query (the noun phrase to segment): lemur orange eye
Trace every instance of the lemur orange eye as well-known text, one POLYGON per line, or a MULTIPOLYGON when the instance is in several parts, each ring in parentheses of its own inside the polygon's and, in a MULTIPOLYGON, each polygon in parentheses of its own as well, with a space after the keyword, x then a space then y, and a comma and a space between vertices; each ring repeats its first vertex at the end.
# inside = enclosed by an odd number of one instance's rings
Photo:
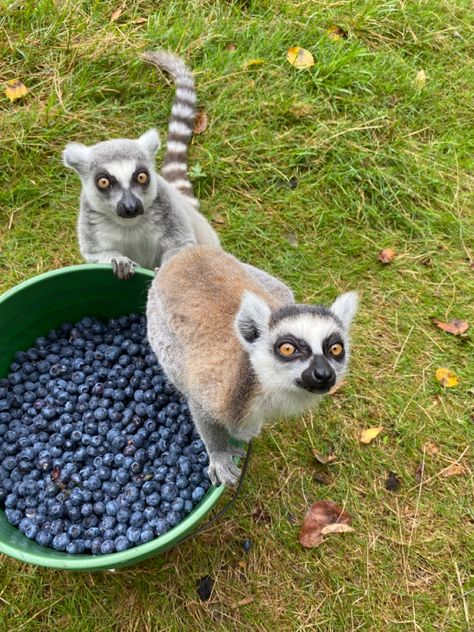
POLYGON ((105 190, 109 188, 110 184, 111 184, 109 179, 107 177, 103 176, 97 179, 97 185, 100 189, 105 190))
POLYGON ((294 346, 291 343, 287 343, 289 342, 281 344, 278 348, 279 353, 283 356, 288 357, 289 357, 294 354, 296 350, 294 346))
POLYGON ((143 171, 142 171, 137 174, 136 179, 138 183, 143 185, 149 182, 149 176, 147 172, 143 171))
POLYGON ((336 358, 340 356, 341 356, 344 350, 343 345, 339 343, 332 344, 329 350, 331 355, 336 358))

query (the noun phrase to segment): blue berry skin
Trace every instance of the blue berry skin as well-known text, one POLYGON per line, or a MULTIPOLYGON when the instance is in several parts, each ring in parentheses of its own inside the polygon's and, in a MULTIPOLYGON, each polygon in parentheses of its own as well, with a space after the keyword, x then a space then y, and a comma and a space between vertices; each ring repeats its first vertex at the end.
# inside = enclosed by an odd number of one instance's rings
POLYGON ((166 519, 159 519, 157 520, 156 520, 154 525, 155 531, 157 535, 161 535, 165 533, 169 530, 170 526, 166 519))
POLYGON ((199 487, 196 487, 192 493, 191 498, 194 503, 196 503, 200 501, 204 496, 205 495, 205 491, 202 487, 198 486, 199 487))
POLYGON ((107 539, 102 542, 100 549, 101 554, 110 554, 114 552, 115 548, 115 543, 112 539, 107 539))
POLYGON ((66 551, 67 545, 69 544, 70 540, 69 536, 65 533, 60 533, 53 538, 52 545, 53 548, 58 551, 66 551))
POLYGON ((116 538, 115 543, 115 549, 117 552, 121 552, 126 550, 130 548, 132 544, 125 535, 120 535, 116 538))
POLYGON ((141 531, 141 535, 140 537, 141 543, 145 543, 150 541, 154 539, 155 535, 152 529, 150 528, 146 528, 141 531))
POLYGON ((126 536, 131 543, 135 544, 139 542, 141 537, 141 531, 139 528, 131 526, 127 529, 126 536))

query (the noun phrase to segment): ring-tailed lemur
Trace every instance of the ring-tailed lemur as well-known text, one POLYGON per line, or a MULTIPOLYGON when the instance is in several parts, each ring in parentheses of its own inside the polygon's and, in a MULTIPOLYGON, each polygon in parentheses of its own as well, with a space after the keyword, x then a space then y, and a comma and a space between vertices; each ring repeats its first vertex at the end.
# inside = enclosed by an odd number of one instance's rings
POLYGON ((93 263, 111 263, 118 278, 127 278, 133 274, 135 265, 153 269, 176 250, 187 244, 205 244, 219 247, 218 237, 207 221, 198 211, 198 202, 193 196, 191 184, 187 176, 187 153, 196 113, 196 96, 193 76, 181 59, 164 52, 150 52, 143 56, 146 60, 167 71, 174 77, 176 92, 170 116, 168 138, 162 177, 155 171, 155 155, 160 145, 159 133, 152 128, 137 139, 113 139, 91 146, 75 143, 68 144, 63 153, 64 164, 77 172, 82 182, 82 188, 78 226, 78 238, 81 252, 86 261, 93 263))
POLYGON ((204 246, 183 249, 158 270, 149 292, 147 308, 148 336, 151 346, 168 377, 188 399, 192 417, 210 456, 209 474, 213 484, 235 485, 240 472, 232 457, 242 452, 231 445, 230 438, 247 441, 258 435, 264 422, 282 416, 291 416, 314 406, 331 387, 340 382, 348 366, 350 338, 349 328, 357 308, 357 293, 349 292, 338 297, 330 307, 295 304, 292 292, 278 280, 258 269, 244 264, 221 250, 204 246))

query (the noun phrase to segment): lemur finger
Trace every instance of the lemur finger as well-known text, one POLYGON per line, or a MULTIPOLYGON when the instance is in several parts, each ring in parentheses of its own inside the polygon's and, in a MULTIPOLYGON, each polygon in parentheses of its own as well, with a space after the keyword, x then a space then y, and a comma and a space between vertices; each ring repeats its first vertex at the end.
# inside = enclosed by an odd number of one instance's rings
POLYGON ((244 449, 237 447, 231 446, 229 451, 231 455, 241 457, 239 458, 243 458, 246 456, 246 452, 244 449))

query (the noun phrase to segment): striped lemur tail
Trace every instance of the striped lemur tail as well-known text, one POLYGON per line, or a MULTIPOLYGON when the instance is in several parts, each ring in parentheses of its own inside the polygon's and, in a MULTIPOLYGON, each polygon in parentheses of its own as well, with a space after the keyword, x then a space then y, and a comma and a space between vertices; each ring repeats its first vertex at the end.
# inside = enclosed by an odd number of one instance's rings
POLYGON ((165 51, 145 52, 142 57, 147 61, 159 68, 166 71, 172 76, 176 86, 176 90, 169 121, 167 144, 162 171, 163 178, 172 184, 183 194, 189 197, 194 204, 198 207, 198 202, 194 196, 191 183, 188 176, 188 147, 193 134, 196 111, 197 98, 192 74, 181 58, 165 51))

